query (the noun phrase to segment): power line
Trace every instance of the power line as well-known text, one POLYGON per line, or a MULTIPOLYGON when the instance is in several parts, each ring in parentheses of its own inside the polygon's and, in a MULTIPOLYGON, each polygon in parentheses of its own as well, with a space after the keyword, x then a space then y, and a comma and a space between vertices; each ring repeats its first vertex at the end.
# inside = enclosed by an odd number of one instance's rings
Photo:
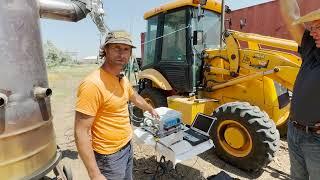
POLYGON ((165 34, 162 36, 160 36, 150 40, 143 43, 138 44, 137 46, 139 46, 150 43, 159 39, 162 38, 166 37, 170 35, 186 29, 190 27, 190 25, 187 26, 172 32, 165 34))

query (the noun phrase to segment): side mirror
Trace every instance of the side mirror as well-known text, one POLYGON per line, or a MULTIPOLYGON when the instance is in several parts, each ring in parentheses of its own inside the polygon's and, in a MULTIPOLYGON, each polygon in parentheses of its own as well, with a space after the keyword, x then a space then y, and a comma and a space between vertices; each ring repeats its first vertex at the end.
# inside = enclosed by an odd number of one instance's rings
POLYGON ((225 5, 225 13, 230 14, 231 12, 231 10, 229 6, 225 5))
POLYGON ((201 6, 205 6, 207 2, 207 0, 193 0, 193 3, 196 4, 200 4, 201 6))
POLYGON ((202 45, 203 43, 204 36, 204 32, 201 30, 197 30, 199 31, 194 31, 193 34, 193 45, 202 45))
POLYGON ((207 2, 207 0, 200 0, 200 4, 201 6, 205 6, 207 2))

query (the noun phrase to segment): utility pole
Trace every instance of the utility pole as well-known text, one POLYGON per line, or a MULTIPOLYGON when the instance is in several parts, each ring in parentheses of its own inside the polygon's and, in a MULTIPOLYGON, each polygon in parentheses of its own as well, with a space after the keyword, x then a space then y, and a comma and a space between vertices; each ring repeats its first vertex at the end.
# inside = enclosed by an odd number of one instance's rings
POLYGON ((221 22, 220 33, 221 31, 220 38, 220 48, 222 48, 223 42, 222 38, 224 29, 225 14, 225 0, 222 0, 221 5, 221 22))
POLYGON ((98 33, 99 39, 99 45, 97 59, 96 63, 99 64, 100 62, 99 63, 100 58, 99 54, 100 56, 100 48, 102 44, 102 35, 103 37, 102 33, 98 33))

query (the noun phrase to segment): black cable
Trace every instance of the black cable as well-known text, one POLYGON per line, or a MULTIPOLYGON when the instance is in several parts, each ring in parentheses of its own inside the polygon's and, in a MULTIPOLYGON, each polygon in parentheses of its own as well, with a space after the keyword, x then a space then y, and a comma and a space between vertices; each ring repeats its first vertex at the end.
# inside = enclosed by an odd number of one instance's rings
POLYGON ((142 118, 136 116, 133 112, 133 107, 134 107, 130 102, 128 105, 129 113, 131 121, 133 121, 137 123, 142 123, 144 120, 143 116, 142 118))
POLYGON ((155 180, 158 173, 158 171, 161 167, 162 173, 160 175, 160 176, 164 175, 166 171, 166 168, 165 161, 166 163, 165 156, 162 155, 160 158, 159 162, 157 164, 156 170, 154 175, 152 179, 155 180))

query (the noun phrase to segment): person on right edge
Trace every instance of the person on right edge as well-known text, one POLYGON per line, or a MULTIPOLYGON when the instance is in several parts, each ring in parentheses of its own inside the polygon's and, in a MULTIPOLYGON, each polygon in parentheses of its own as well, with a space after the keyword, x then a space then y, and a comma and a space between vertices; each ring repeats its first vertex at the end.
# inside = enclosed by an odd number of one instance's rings
MULTIPOLYGON (((291 177, 295 180, 315 180, 320 179, 320 9, 312 12, 300 18, 299 7, 296 0, 280 0, 280 10, 287 27, 293 38, 299 44, 299 52, 302 58, 302 63, 294 85, 293 94, 288 125, 288 130, 287 137, 291 167, 290 172, 291 177)), ((306 4, 308 1, 304 1, 306 4)))

